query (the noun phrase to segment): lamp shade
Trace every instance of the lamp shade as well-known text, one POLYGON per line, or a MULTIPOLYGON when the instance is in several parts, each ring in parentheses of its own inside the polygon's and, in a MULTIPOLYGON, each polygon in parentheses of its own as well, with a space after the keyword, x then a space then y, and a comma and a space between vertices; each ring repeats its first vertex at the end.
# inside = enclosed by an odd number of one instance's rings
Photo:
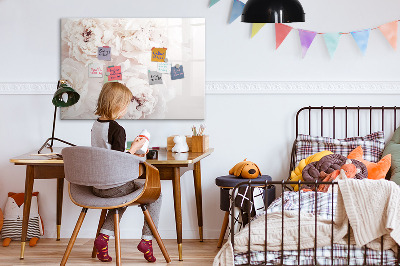
POLYGON ((243 10, 242 15, 241 21, 249 23, 280 23, 301 22, 305 22, 305 14, 303 8, 301 4, 298 0, 249 0, 245 5, 243 10))
POLYGON ((80 95, 72 88, 65 83, 60 82, 57 91, 54 93, 52 101, 53 105, 57 107, 68 107, 73 105, 79 101, 80 97, 80 95))

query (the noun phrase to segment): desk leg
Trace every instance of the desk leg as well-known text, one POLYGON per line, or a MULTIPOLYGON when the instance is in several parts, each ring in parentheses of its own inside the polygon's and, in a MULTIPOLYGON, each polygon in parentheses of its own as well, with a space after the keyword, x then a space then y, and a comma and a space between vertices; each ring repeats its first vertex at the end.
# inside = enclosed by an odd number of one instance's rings
POLYGON ((61 224, 62 212, 63 194, 64 182, 64 178, 58 178, 57 181, 57 222, 57 241, 60 241, 60 234, 61 224))
POLYGON ((23 219, 22 225, 21 242, 21 250, 20 259, 24 259, 24 254, 27 234, 28 228, 29 217, 30 211, 32 194, 34 181, 34 166, 30 165, 27 165, 26 173, 25 188, 24 200, 23 219))
POLYGON ((182 221, 181 200, 181 196, 180 175, 180 169, 179 167, 175 167, 173 168, 174 172, 174 176, 172 180, 173 182, 174 207, 175 211, 176 228, 177 234, 178 251, 179 255, 179 261, 182 261, 182 221))
POLYGON ((195 163, 193 173, 194 177, 194 181, 195 193, 196 201, 197 213, 199 230, 200 242, 203 242, 203 225, 202 206, 202 199, 201 180, 201 175, 200 160, 199 162, 195 163))

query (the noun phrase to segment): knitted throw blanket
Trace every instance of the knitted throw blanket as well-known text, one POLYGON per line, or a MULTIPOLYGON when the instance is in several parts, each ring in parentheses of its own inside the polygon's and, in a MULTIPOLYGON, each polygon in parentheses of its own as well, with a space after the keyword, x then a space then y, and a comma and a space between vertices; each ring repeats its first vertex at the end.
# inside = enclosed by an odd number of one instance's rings
POLYGON ((384 249, 391 249, 395 250, 396 243, 400 243, 400 187, 392 181, 382 179, 378 180, 365 179, 363 180, 346 179, 338 181, 339 185, 339 189, 335 219, 335 224, 336 230, 347 230, 348 220, 352 230, 352 239, 354 239, 356 245, 360 246, 367 245, 370 249, 380 250, 380 237, 384 236, 384 249))

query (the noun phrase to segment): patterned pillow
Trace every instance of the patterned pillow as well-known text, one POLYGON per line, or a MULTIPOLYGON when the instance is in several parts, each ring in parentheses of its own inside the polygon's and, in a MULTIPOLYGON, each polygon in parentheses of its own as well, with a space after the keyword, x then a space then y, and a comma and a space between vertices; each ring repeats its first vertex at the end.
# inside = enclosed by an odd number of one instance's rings
POLYGON ((380 160, 384 147, 384 135, 383 131, 378 131, 362 137, 354 137, 342 139, 335 139, 327 137, 322 137, 299 134, 296 140, 295 155, 295 160, 296 166, 303 159, 320 151, 327 150, 337 154, 340 154, 347 157, 350 152, 358 146, 361 146, 364 152, 364 159, 371 162, 377 162, 380 160))

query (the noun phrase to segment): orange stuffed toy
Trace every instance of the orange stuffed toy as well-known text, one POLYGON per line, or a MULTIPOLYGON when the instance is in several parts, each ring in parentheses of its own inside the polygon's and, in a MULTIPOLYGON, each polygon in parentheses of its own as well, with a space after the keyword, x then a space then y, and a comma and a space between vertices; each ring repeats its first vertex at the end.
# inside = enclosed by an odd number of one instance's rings
POLYGON ((375 163, 367 161, 363 159, 363 151, 361 146, 359 146, 353 150, 347 157, 347 158, 351 159, 355 159, 359 161, 360 161, 366 165, 368 172, 368 179, 373 179, 375 180, 384 179, 391 166, 391 154, 388 154, 382 158, 379 162, 375 163))
POLYGON ((234 175, 238 177, 240 176, 244 178, 253 179, 258 177, 261 173, 258 166, 254 163, 250 161, 247 161, 247 157, 244 161, 237 163, 229 172, 230 175, 234 175))

